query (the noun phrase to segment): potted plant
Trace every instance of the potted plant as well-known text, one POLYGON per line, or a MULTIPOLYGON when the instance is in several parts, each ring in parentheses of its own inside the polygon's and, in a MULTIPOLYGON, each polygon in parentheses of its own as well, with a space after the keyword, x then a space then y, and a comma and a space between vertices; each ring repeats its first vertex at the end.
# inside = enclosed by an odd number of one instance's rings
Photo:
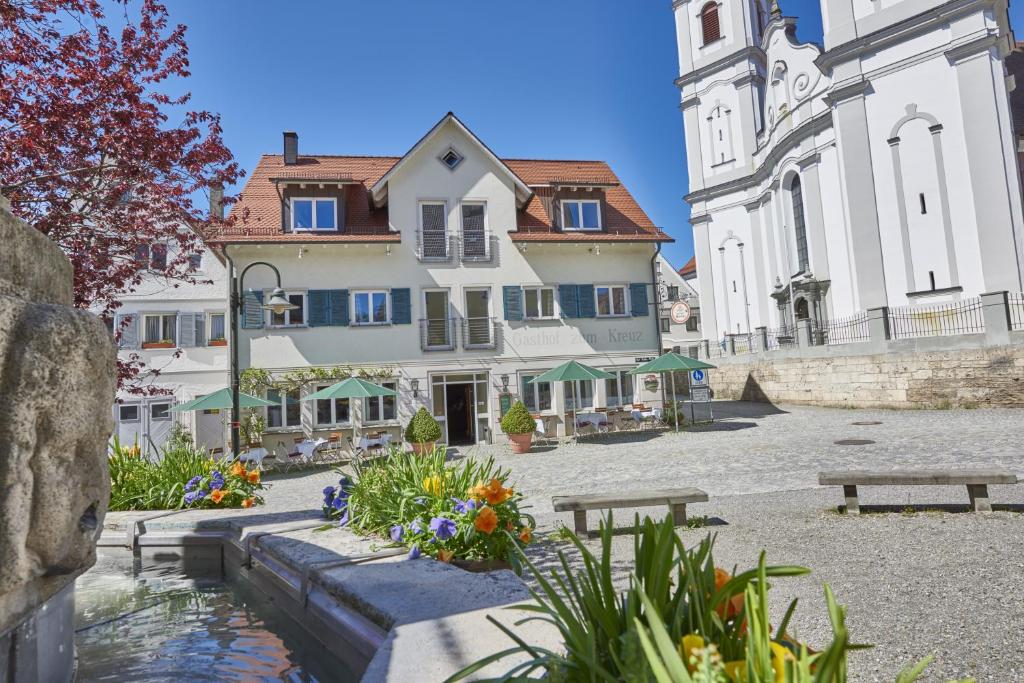
POLYGON ((405 432, 405 440, 411 444, 414 453, 418 455, 432 452, 436 442, 441 436, 441 426, 425 407, 421 407, 409 422, 405 432))
POLYGON ((218 347, 226 346, 227 342, 226 338, 220 337, 222 338, 214 338, 209 340, 208 345, 218 347))
POLYGON ((536 423, 521 400, 516 402, 502 418, 500 424, 503 431, 508 435, 513 453, 521 454, 529 452, 533 435, 536 430, 536 423))
POLYGON ((163 340, 148 342, 143 342, 142 347, 144 349, 170 349, 175 348, 175 341, 172 339, 163 339, 163 340))

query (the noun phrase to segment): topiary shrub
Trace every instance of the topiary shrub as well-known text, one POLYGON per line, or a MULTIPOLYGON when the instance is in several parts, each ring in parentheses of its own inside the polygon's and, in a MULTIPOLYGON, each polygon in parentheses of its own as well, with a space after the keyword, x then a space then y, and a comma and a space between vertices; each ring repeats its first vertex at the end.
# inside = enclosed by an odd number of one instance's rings
POLYGON ((426 408, 421 407, 416 413, 410 421, 405 432, 405 440, 409 443, 415 443, 419 444, 436 442, 441 436, 441 426, 426 408))
POLYGON ((532 434, 536 429, 536 423, 534 418, 530 414, 522 401, 516 401, 507 413, 501 418, 500 425, 503 432, 507 434, 532 434))

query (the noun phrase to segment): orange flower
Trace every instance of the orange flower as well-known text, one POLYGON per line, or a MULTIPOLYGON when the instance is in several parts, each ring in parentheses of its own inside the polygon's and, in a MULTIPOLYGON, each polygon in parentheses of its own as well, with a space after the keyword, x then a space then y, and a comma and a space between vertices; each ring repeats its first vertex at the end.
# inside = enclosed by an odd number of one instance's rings
POLYGON ((210 498, 215 504, 219 504, 226 495, 222 490, 216 489, 211 492, 210 498))
POLYGON ((247 476, 249 483, 254 484, 258 484, 260 481, 260 474, 258 470, 249 471, 247 476))
POLYGON ((475 517, 474 523, 475 529, 486 534, 492 534, 497 527, 498 521, 496 512, 491 507, 483 506, 475 517))
POLYGON ((237 460, 232 466, 228 472, 233 476, 240 477, 246 475, 246 470, 244 466, 237 460))
POLYGON ((529 544, 532 540, 532 530, 528 527, 524 527, 520 530, 519 539, 525 544, 529 544))
POLYGON ((437 559, 442 562, 449 563, 452 559, 454 555, 454 551, 445 549, 438 549, 437 559))
POLYGON ((715 585, 716 591, 720 591, 724 586, 732 577, 726 570, 716 567, 715 570, 715 585))
POLYGON ((254 498, 250 497, 243 500, 242 504, 243 508, 247 509, 252 507, 255 501, 254 498))
POLYGON ((484 497, 489 505, 497 505, 502 503, 512 496, 512 489, 507 489, 502 487, 501 483, 497 478, 493 478, 489 484, 483 488, 485 494, 484 497))
MULTIPOLYGON (((740 613, 743 609, 745 600, 743 593, 739 593, 730 597, 726 602, 721 604, 716 610, 723 618, 728 619, 740 613)), ((716 592, 721 591, 724 587, 733 577, 726 571, 717 567, 715 569, 715 586, 716 592)))

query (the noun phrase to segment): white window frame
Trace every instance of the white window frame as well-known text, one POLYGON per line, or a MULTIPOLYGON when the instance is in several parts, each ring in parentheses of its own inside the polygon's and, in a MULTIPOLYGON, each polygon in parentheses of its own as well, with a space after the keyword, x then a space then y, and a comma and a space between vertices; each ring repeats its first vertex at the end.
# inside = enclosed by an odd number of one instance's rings
POLYGON ((562 199, 560 203, 562 229, 570 231, 599 231, 603 229, 601 213, 601 201, 596 199, 562 199), (579 214, 582 222, 583 214, 583 204, 594 204, 597 208, 597 227, 566 227, 565 210, 568 204, 579 204, 579 214))
POLYGON ((605 393, 605 401, 606 407, 624 407, 635 402, 637 385, 636 384, 636 376, 629 375, 630 368, 605 368, 605 371, 615 375, 615 379, 617 390, 617 403, 613 405, 607 391, 607 382, 614 381, 606 378, 605 393), (624 376, 631 377, 632 393, 632 398, 627 405, 623 400, 623 385, 622 381, 624 376))
POLYGON ((384 289, 362 289, 350 291, 350 326, 378 326, 391 324, 392 316, 390 290, 384 289), (383 294, 385 301, 385 321, 378 321, 358 322, 356 315, 356 300, 359 295, 365 295, 369 297, 370 310, 371 316, 373 315, 372 298, 374 294, 383 294))
POLYGON ((264 398, 269 401, 269 393, 272 391, 276 392, 280 398, 277 406, 281 411, 281 418, 282 424, 278 426, 270 426, 269 410, 273 406, 268 406, 264 408, 264 417, 266 421, 266 431, 270 432, 275 431, 283 432, 294 431, 302 428, 302 411, 300 402, 299 416, 299 420, 297 424, 287 424, 287 397, 290 392, 297 392, 300 394, 298 400, 301 401, 301 392, 296 389, 287 390, 285 389, 270 389, 264 398))
POLYGON ((177 348, 179 344, 178 338, 179 334, 177 317, 178 313, 144 313, 142 316, 139 344, 160 343, 166 338, 162 337, 157 340, 146 340, 147 319, 152 318, 161 318, 160 325, 161 335, 164 331, 164 322, 163 318, 172 317, 175 319, 174 326, 174 337, 172 340, 177 348))
POLYGON ((132 424, 141 422, 142 415, 141 404, 137 403, 124 403, 118 405, 118 423, 120 424, 125 423, 132 424), (136 416, 134 419, 126 419, 122 417, 122 410, 129 407, 135 408, 136 416))
POLYGON ((148 417, 150 422, 161 422, 170 421, 174 418, 170 411, 173 406, 173 402, 169 401, 159 401, 157 402, 152 402, 148 404, 149 413, 148 417), (159 406, 166 406, 167 413, 165 417, 154 417, 153 410, 159 406))
POLYGON ((523 286, 523 316, 524 320, 550 320, 559 319, 558 300, 557 294, 554 287, 546 286, 538 286, 523 286), (526 294, 527 290, 537 291, 537 300, 538 316, 530 316, 527 312, 527 307, 526 294), (542 294, 544 290, 550 291, 552 295, 552 316, 547 316, 543 315, 542 294))
POLYGON ((417 247, 420 253, 421 258, 429 260, 435 259, 442 260, 449 258, 451 249, 449 242, 450 232, 450 218, 447 206, 448 204, 447 200, 429 199, 421 199, 417 201, 418 244, 417 247), (423 218, 423 207, 427 205, 443 206, 444 230, 444 242, 445 250, 443 256, 426 255, 424 251, 425 239, 425 234, 423 218))
POLYGON ((620 284, 596 284, 594 287, 594 295, 595 313, 596 317, 605 318, 629 317, 630 313, 630 291, 628 285, 620 284), (603 315, 600 311, 598 298, 600 289, 609 289, 609 307, 611 312, 603 315), (613 290, 616 289, 623 289, 623 298, 624 310, 621 312, 615 312, 613 290))
POLYGON ((570 402, 575 403, 576 387, 577 382, 567 381, 563 382, 564 401, 566 410, 570 412, 581 412, 595 409, 597 400, 595 380, 582 380, 578 382, 579 386, 579 395, 582 403, 584 399, 583 384, 589 384, 591 389, 590 396, 590 405, 585 405, 573 407, 570 402))
MULTIPOLYGON (((391 418, 384 417, 384 413, 383 396, 368 397, 363 399, 363 425, 381 425, 398 422, 398 395, 389 398, 395 398, 395 415, 391 418), (369 420, 371 400, 378 403, 378 411, 381 417, 379 420, 369 420)), ((397 378, 387 378, 373 383, 392 389, 397 392, 399 388, 399 382, 397 378)))
MULTIPOLYGON (((318 399, 314 401, 313 412, 313 418, 314 424, 318 427, 330 428, 335 427, 344 428, 351 427, 353 414, 353 402, 351 398, 341 399, 332 398, 330 399, 318 399), (319 422, 319 406, 317 405, 322 400, 330 401, 331 422, 319 422), (337 400, 346 400, 349 402, 348 416, 348 421, 339 421, 337 413, 337 400)), ((324 385, 314 387, 317 392, 331 385, 324 385)))
MULTIPOLYGON (((466 198, 459 202, 459 212, 460 235, 463 242, 463 250, 465 242, 465 232, 463 206, 482 206, 484 212, 483 229, 484 251, 483 257, 490 255, 489 236, 490 232, 489 219, 489 208, 487 200, 466 198)), ((473 255, 478 258, 481 255, 473 255)))
POLYGON ((213 340, 212 333, 212 320, 214 316, 221 316, 224 320, 224 337, 221 339, 227 340, 228 332, 228 317, 226 312, 222 311, 209 311, 206 315, 206 328, 205 332, 206 338, 206 343, 209 347, 211 341, 213 340))
MULTIPOLYGON (((290 300, 291 296, 301 296, 303 300, 302 308, 303 312, 303 322, 293 324, 290 320, 292 310, 287 310, 283 312, 286 322, 283 324, 273 324, 273 311, 266 310, 266 327, 273 329, 296 328, 303 328, 308 326, 309 309, 308 308, 308 292, 304 291, 285 291, 285 298, 290 300)), ((264 290, 264 302, 268 299, 273 290, 264 290)))
POLYGON ((527 384, 525 379, 539 377, 545 371, 541 370, 535 371, 527 371, 519 373, 519 383, 523 391, 530 390, 533 394, 533 402, 535 407, 531 409, 527 406, 528 410, 540 414, 556 414, 555 406, 554 383, 550 382, 531 383, 527 384), (541 384, 545 384, 549 385, 549 394, 550 406, 546 409, 540 408, 540 393, 539 389, 541 384))
POLYGON ((290 224, 292 232, 316 232, 321 231, 330 232, 334 232, 338 231, 338 207, 337 198, 331 197, 292 197, 289 201, 290 224), (295 201, 308 201, 312 202, 312 219, 313 227, 308 228, 300 227, 296 227, 294 205, 295 201), (322 228, 317 225, 317 215, 316 202, 332 202, 333 206, 334 226, 322 228))

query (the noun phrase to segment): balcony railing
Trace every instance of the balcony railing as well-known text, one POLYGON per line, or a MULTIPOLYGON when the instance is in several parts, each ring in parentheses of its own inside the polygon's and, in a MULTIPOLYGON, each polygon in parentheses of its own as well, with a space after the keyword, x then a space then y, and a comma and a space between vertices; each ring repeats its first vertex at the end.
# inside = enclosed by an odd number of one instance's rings
POLYGON ((437 319, 420 319, 421 348, 425 351, 438 351, 453 350, 455 346, 455 318, 441 318, 437 319))
POLYGON ((463 333, 462 344, 464 349, 491 349, 495 348, 495 323, 493 318, 489 317, 463 318, 463 333))
POLYGON ((493 253, 495 244, 490 230, 478 231, 464 232, 462 236, 460 247, 460 257, 462 261, 479 262, 488 262, 492 260, 493 253))
POLYGON ((446 231, 429 231, 417 230, 417 257, 423 261, 446 261, 450 259, 452 253, 449 237, 446 231))

